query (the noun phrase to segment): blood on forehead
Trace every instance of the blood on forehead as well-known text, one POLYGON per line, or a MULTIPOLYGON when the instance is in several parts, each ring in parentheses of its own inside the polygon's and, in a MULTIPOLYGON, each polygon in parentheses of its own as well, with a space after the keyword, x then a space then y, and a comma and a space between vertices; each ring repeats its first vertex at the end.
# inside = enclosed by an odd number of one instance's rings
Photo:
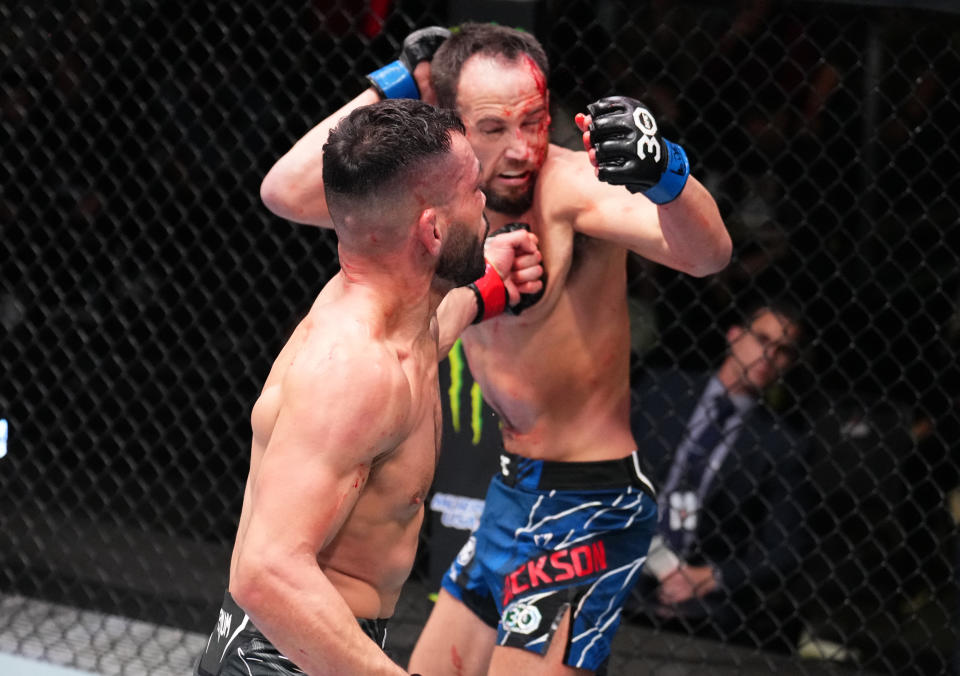
MULTIPOLYGON (((546 105, 547 95, 547 83, 545 75, 535 61, 528 54, 523 54, 521 61, 533 79, 536 88, 540 96, 540 101, 531 104, 526 111, 521 111, 521 116, 524 116, 541 105, 546 105)), ((533 150, 535 164, 540 167, 544 163, 549 143, 549 133, 550 117, 548 113, 543 117, 537 131, 538 141, 533 150)))
POLYGON ((529 55, 524 54, 520 57, 524 66, 530 73, 533 78, 537 88, 542 97, 546 98, 547 92, 547 84, 545 76, 541 69, 529 55))

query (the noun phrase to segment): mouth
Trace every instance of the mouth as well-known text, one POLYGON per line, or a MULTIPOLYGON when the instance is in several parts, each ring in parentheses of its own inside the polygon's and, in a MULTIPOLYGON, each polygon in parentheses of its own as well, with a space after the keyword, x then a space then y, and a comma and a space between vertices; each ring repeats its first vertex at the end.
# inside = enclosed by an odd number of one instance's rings
POLYGON ((502 183, 508 185, 522 185, 526 183, 530 180, 531 175, 531 171, 507 171, 497 174, 497 180, 502 183))

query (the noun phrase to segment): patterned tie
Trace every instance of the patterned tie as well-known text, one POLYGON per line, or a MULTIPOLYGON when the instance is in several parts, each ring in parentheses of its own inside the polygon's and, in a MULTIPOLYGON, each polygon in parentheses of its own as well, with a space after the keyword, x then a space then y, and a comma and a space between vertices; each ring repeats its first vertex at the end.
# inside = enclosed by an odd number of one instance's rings
POLYGON ((712 453, 723 437, 723 429, 727 421, 736 409, 729 397, 724 394, 713 398, 708 422, 699 435, 689 447, 685 468, 676 488, 667 498, 668 502, 667 508, 660 521, 660 532, 672 550, 681 556, 693 541, 698 517, 697 513, 701 502, 700 487, 704 473, 712 453))
POLYGON ((721 440, 723 436, 723 429, 727 420, 736 411, 735 406, 729 397, 724 394, 716 396, 713 400, 713 405, 709 421, 689 449, 686 472, 682 484, 695 491, 699 489, 703 475, 713 451, 721 440))

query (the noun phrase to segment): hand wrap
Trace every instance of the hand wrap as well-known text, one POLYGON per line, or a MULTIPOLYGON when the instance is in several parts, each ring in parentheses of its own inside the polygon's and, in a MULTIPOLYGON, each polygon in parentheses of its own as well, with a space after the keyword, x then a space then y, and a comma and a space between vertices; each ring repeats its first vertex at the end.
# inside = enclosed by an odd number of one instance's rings
POLYGON ((485 272, 483 276, 467 286, 475 293, 477 305, 477 315, 471 324, 476 324, 486 319, 490 319, 503 313, 509 302, 508 293, 502 279, 492 264, 486 261, 485 272))
POLYGON ((443 27, 431 26, 410 33, 404 40, 399 59, 367 75, 368 79, 382 98, 403 98, 420 99, 420 93, 412 73, 419 62, 431 59, 438 48, 450 35, 450 31, 443 27))
MULTIPOLYGON (((543 285, 540 291, 533 293, 521 293, 519 302, 515 305, 506 307, 512 314, 518 315, 539 301, 546 289, 547 279, 547 274, 545 268, 541 278, 543 285)), ((491 237, 519 230, 531 231, 530 226, 526 223, 512 221, 488 236, 491 237)))
POLYGON ((664 204, 676 198, 684 188, 689 172, 689 164, 683 148, 661 137, 655 119, 648 109, 634 99, 613 95, 586 106, 591 116, 590 141, 595 150, 600 180, 616 185, 624 185, 631 193, 641 192, 656 204, 664 204))

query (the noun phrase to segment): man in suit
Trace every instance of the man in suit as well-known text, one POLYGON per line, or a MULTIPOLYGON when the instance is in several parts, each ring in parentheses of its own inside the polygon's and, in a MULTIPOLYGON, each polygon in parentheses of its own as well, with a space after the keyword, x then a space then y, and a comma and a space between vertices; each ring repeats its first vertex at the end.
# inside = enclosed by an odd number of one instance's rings
POLYGON ((694 374, 682 371, 650 372, 634 386, 633 432, 650 465, 657 485, 660 519, 643 578, 635 588, 628 610, 657 624, 724 639, 782 648, 789 618, 777 613, 771 601, 798 569, 810 544, 805 523, 810 503, 805 440, 766 406, 763 395, 797 360, 802 333, 800 317, 790 306, 769 304, 750 312, 746 321, 727 329, 728 353, 716 373, 694 374))

